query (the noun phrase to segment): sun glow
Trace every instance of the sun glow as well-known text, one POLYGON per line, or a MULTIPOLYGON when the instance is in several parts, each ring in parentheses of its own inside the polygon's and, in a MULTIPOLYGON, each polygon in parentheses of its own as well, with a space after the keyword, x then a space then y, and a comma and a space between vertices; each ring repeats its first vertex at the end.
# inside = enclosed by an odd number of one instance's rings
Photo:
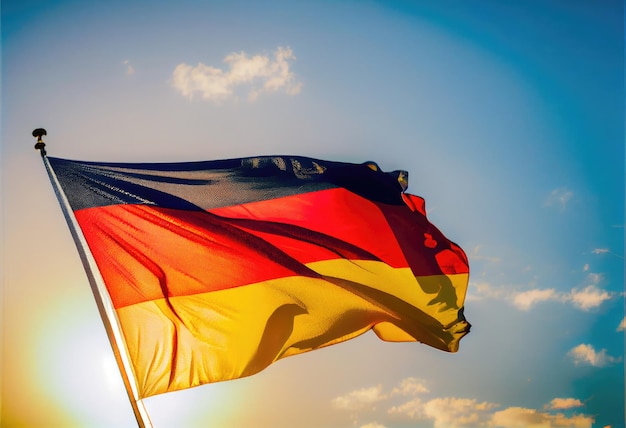
MULTIPOLYGON (((64 294, 49 300, 46 311, 31 327, 35 338, 31 352, 32 360, 24 363, 34 367, 29 378, 22 381, 32 385, 33 395, 41 396, 39 402, 48 404, 41 408, 40 426, 46 426, 45 415, 55 414, 55 420, 64 419, 68 425, 98 427, 104 421, 111 422, 112 413, 120 415, 115 420, 115 427, 135 427, 136 423, 124 384, 95 304, 90 294, 86 280, 77 287, 85 287, 87 292, 78 291, 72 295, 64 294)), ((228 426, 227 418, 236 411, 229 405, 232 388, 222 383, 143 399, 154 426, 203 426, 207 420, 228 426)))
MULTIPOLYGON (((64 412, 68 421, 75 425, 78 420, 82 426, 98 426, 98 421, 110 419, 111 409, 128 408, 128 413, 132 415, 119 372, 116 372, 113 355, 94 303, 89 302, 84 293, 78 292, 72 295, 62 294, 48 302, 47 310, 37 321, 33 327, 35 339, 33 342, 32 359, 29 363, 33 369, 31 378, 26 380, 37 392, 45 396, 45 401, 54 413, 64 412)), ((119 426, 129 426, 123 411, 120 411, 119 426)), ((40 413, 45 416, 47 410, 40 413)), ((81 284, 88 288, 88 284, 81 284)))

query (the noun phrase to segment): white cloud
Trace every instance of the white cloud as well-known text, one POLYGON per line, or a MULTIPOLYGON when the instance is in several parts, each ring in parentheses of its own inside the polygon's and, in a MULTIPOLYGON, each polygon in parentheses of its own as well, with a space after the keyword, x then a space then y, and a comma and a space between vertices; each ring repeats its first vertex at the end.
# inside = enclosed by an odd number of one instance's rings
POLYGON ((469 399, 449 397, 447 398, 438 398, 431 400, 424 405, 424 414, 428 419, 433 419, 435 428, 472 427, 478 426, 487 420, 489 415, 487 411, 497 406, 497 404, 485 402, 480 403, 473 399, 469 399))
POLYGON ((564 187, 554 189, 546 199, 545 205, 550 206, 557 206, 561 208, 561 209, 565 209, 569 200, 574 196, 573 192, 564 187))
POLYGON ((569 398, 554 398, 545 408, 552 409, 567 409, 579 407, 583 406, 583 403, 579 399, 569 398))
POLYGON ((626 317, 624 317, 618 326, 617 329, 618 333, 620 331, 625 331, 626 329, 626 317))
POLYGON ((133 75, 135 72, 135 68, 131 65, 129 60, 126 60, 122 62, 126 67, 126 74, 129 75, 133 75))
POLYGON ((607 292, 599 289, 593 285, 590 285, 579 291, 573 289, 568 297, 568 299, 572 301, 575 306, 582 310, 589 310, 598 307, 605 301, 611 299, 611 295, 607 292))
MULTIPOLYGON (((569 293, 565 292, 559 292, 552 288, 548 289, 532 289, 527 291, 514 293, 509 297, 515 307, 521 310, 527 311, 540 302, 555 301, 563 303, 570 303, 575 307, 581 310, 586 311, 599 307, 602 303, 613 298, 612 294, 595 286, 600 283, 603 275, 595 273, 588 273, 586 282, 591 284, 582 289, 572 289, 569 293)), ((482 295, 489 295, 486 290, 482 290, 482 295)), ((495 296, 495 293, 491 292, 491 296, 495 296)))
POLYGON ((603 348, 600 352, 596 352, 592 345, 586 344, 580 344, 568 352, 568 355, 573 358, 575 364, 588 364, 595 367, 602 367, 616 363, 621 361, 621 357, 614 357, 607 354, 607 350, 603 348))
POLYGON ((249 56, 244 52, 232 53, 224 58, 224 62, 229 68, 225 70, 200 63, 194 67, 184 63, 179 64, 175 69, 172 76, 172 84, 182 95, 191 99, 197 95, 206 100, 218 102, 236 97, 235 90, 239 87, 245 86, 248 90, 248 101, 254 101, 263 93, 275 92, 281 90, 290 95, 297 95, 301 90, 302 84, 296 80, 296 76, 290 69, 290 61, 295 60, 295 56, 290 48, 278 47, 271 58, 266 55, 259 55, 249 56))
POLYGON ((403 396, 420 394, 429 392, 428 388, 424 386, 424 382, 418 379, 413 377, 409 377, 401 381, 398 387, 396 387, 392 390, 392 394, 397 395, 403 395, 403 396))
POLYGON ((585 272, 589 271, 590 267, 589 264, 585 264, 583 267, 583 272, 585 272))
MULTIPOLYGON (((581 400, 574 398, 554 398, 540 410, 515 406, 496 411, 500 404, 470 398, 440 397, 429 399, 415 397, 404 403, 391 406, 386 413, 395 417, 403 417, 410 420, 431 421, 434 428, 467 428, 488 427, 511 428, 591 428, 595 418, 582 414, 570 414, 571 410, 585 406, 581 400), (556 411, 568 411, 570 417, 556 411)), ((335 407, 341 409, 362 410, 368 407, 372 410, 374 404, 400 396, 425 394, 429 392, 423 381, 412 377, 403 380, 389 393, 384 393, 382 386, 358 389, 333 400, 335 407)), ((597 364, 601 361, 617 361, 617 359, 607 356, 605 350, 597 355, 590 345, 581 345, 571 350, 571 354, 580 356, 581 360, 597 364)), ((385 428, 385 425, 375 422, 371 422, 358 428, 385 428)), ((354 425, 358 426, 355 418, 354 425)))
POLYGON ((412 396, 429 392, 423 381, 414 377, 409 377, 402 380, 389 394, 384 392, 382 385, 358 389, 333 399, 332 402, 335 408, 350 410, 362 410, 369 407, 372 408, 377 403, 388 399, 392 396, 412 396))
POLYGON ((423 410, 423 404, 422 400, 418 398, 414 398, 414 399, 404 403, 404 404, 398 406, 394 406, 389 409, 388 413, 392 414, 396 414, 405 415, 412 419, 420 419, 424 417, 423 410))
MULTIPOLYGON (((511 407, 498 411, 493 410, 500 405, 489 402, 479 402, 474 399, 447 397, 431 399, 425 402, 417 398, 399 406, 395 406, 389 409, 390 414, 402 415, 415 420, 432 420, 434 428, 453 428, 486 427, 515 428, 555 428, 559 427, 580 428, 591 428, 594 421, 593 417, 577 414, 568 417, 562 413, 555 413, 520 407, 511 407)), ((544 407, 548 410, 562 410, 571 409, 584 406, 580 400, 572 398, 556 398, 544 407)))
POLYGON ((518 309, 523 310, 529 310, 535 303, 551 300, 559 300, 558 295, 554 289, 534 289, 525 292, 521 292, 516 294, 513 299, 513 303, 518 309))
POLYGON ((508 407, 510 408, 495 412, 492 417, 488 426, 504 428, 554 428, 558 427, 581 428, 591 428, 594 421, 593 417, 581 415, 575 415, 568 417, 560 413, 552 414, 538 411, 533 409, 518 407, 508 407))
POLYGON ((351 410, 358 410, 370 407, 376 403, 387 398, 385 394, 383 394, 381 385, 372 387, 359 389, 339 397, 332 400, 333 405, 337 408, 351 410))

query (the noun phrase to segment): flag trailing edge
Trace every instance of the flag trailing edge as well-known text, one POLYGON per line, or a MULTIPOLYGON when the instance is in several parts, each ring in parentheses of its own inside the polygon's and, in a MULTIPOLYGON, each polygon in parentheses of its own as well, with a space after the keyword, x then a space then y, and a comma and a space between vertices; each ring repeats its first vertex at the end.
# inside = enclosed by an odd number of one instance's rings
POLYGON ((345 341, 372 329, 384 341, 419 341, 441 350, 457 352, 460 340, 470 329, 462 311, 470 272, 464 252, 427 220, 423 199, 405 192, 408 184, 406 171, 382 172, 375 163, 354 164, 291 156, 268 156, 199 162, 147 164, 86 162, 49 157, 49 162, 67 199, 104 283, 120 327, 140 398, 205 384, 253 375, 281 358, 345 341))

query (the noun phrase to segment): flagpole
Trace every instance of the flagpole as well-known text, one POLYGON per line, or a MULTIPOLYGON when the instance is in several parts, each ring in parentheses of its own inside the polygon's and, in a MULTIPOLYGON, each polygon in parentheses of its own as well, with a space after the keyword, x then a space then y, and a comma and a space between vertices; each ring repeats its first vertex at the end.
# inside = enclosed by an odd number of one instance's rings
POLYGON ((122 334, 116 313, 92 254, 74 215, 68 200, 60 185, 57 177, 49 162, 42 137, 48 133, 41 127, 32 132, 33 137, 37 138, 35 149, 39 150, 54 191, 75 243, 85 270, 114 354, 138 424, 139 428, 152 428, 152 424, 143 402, 139 395, 134 374, 127 351, 122 338, 122 334))

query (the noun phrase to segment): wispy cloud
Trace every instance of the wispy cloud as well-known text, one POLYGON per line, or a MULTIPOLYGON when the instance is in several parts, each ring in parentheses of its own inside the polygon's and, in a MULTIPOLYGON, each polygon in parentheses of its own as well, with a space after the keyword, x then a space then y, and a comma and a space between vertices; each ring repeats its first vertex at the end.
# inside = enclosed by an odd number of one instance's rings
POLYGON ((619 258, 623 259, 624 257, 611 251, 607 248, 596 248, 592 250, 593 255, 594 254, 607 254, 612 255, 619 258))
POLYGON ((123 62, 123 66, 124 64, 126 68, 126 75, 130 76, 131 75, 135 74, 135 69, 131 64, 129 60, 124 60, 123 62))
POLYGON ((577 290, 572 290, 568 297, 566 295, 566 299, 571 301, 575 307, 585 311, 598 307, 604 302, 611 299, 613 297, 608 292, 600 289, 593 285, 590 285, 579 291, 577 290))
POLYGON ((603 349, 599 352, 596 351, 592 345, 586 344, 581 344, 570 350, 568 354, 574 361, 575 365, 585 364, 597 367, 603 367, 617 363, 621 361, 621 357, 614 357, 607 354, 607 350, 603 349))
POLYGON ((358 410, 371 407, 378 402, 386 399, 388 397, 383 393, 382 385, 355 390, 331 400, 333 404, 337 409, 358 410))
POLYGON ((185 63, 178 64, 172 75, 172 84, 182 95, 191 99, 198 95, 205 100, 218 102, 236 98, 236 89, 240 87, 247 87, 247 97, 249 101, 254 101, 262 94, 281 90, 290 95, 295 95, 301 92, 302 85, 290 69, 291 61, 296 59, 291 48, 279 47, 273 52, 273 57, 258 54, 251 56, 244 52, 237 52, 227 55, 223 61, 226 65, 226 70, 199 63, 194 67, 185 63))
POLYGON ((584 311, 589 311, 599 307, 605 302, 617 297, 620 293, 606 291, 599 287, 605 277, 600 273, 589 272, 589 266, 585 265, 583 269, 585 276, 582 282, 582 287, 573 288, 569 291, 559 291, 554 288, 536 288, 520 291, 518 286, 494 286, 487 282, 478 282, 470 281, 467 297, 467 301, 477 301, 488 299, 507 301, 519 310, 527 311, 544 302, 555 302, 563 304, 570 304, 577 309, 584 311))
POLYGON ((559 300, 559 297, 555 289, 534 289, 523 292, 517 293, 513 298, 513 305, 519 309, 527 311, 528 310, 537 303, 552 300, 559 300))
POLYGON ((545 406, 545 408, 558 410, 563 409, 569 409, 573 408, 582 407, 583 403, 579 399, 569 398, 554 398, 549 404, 545 406))
POLYGON ((399 385, 392 390, 392 395, 401 395, 403 396, 421 394, 429 392, 428 388, 424 385, 425 382, 419 379, 413 377, 409 377, 401 381, 399 385))
POLYGON ((423 409, 424 416, 428 419, 432 419, 435 428, 476 426, 485 422, 489 419, 489 410, 499 406, 495 403, 479 402, 474 399, 447 397, 442 398, 435 398, 425 403, 423 409))
POLYGON ((408 416, 411 419, 422 419, 424 416, 423 408, 424 404, 420 398, 415 398, 400 405, 391 407, 388 411, 391 414, 396 414, 408 416))
POLYGON ((553 190, 546 199, 545 204, 547 206, 556 206, 562 209, 565 209, 568 203, 574 195, 574 193, 565 187, 561 187, 553 190))
POLYGON ((575 307, 585 312, 598 307, 604 302, 613 298, 612 294, 593 285, 589 285, 582 289, 573 289, 569 292, 558 292, 554 289, 534 289, 518 293, 513 296, 512 301, 513 305, 521 310, 527 311, 539 303, 549 301, 554 301, 564 303, 570 303, 575 307))
POLYGON ((624 317, 618 326, 617 329, 618 332, 626 330, 626 317, 624 317))
POLYGON ((602 281, 603 277, 603 274, 591 272, 587 274, 585 281, 588 284, 593 285, 597 285, 602 281))
POLYGON ((470 281, 468 289, 467 298, 468 301, 476 301, 486 299, 505 299, 507 295, 507 290, 503 287, 493 287, 490 283, 486 282, 478 282, 470 281))
POLYGON ((476 245, 468 255, 469 260, 484 260, 493 263, 497 263, 501 261, 500 257, 488 256, 480 253, 482 246, 478 245, 476 245))

